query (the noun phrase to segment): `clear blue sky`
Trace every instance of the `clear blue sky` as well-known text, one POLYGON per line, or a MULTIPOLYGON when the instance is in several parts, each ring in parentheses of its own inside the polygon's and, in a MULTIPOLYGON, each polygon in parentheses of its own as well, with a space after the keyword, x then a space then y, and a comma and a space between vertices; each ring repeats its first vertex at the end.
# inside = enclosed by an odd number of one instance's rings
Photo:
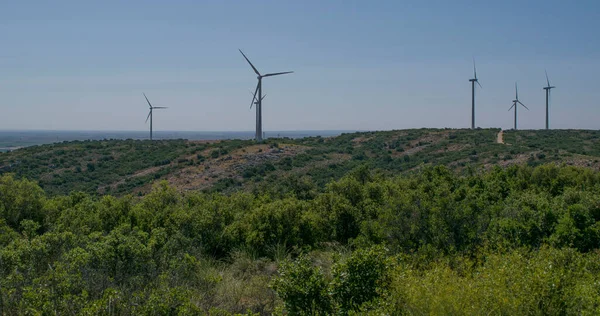
POLYGON ((141 92, 146 93, 154 105, 171 107, 155 114, 155 130, 236 131, 254 129, 254 111, 249 110, 251 96, 248 90, 255 87, 256 77, 236 49, 241 48, 262 72, 295 70, 294 74, 265 79, 263 85, 266 96, 263 106, 265 130, 306 130, 319 129, 377 130, 428 127, 470 127, 470 98, 471 58, 476 57, 479 78, 484 90, 477 90, 477 126, 512 128, 512 113, 507 111, 514 96, 514 82, 519 81, 519 97, 531 110, 520 112, 519 128, 528 129, 544 128, 544 69, 548 70, 552 84, 557 86, 552 95, 551 127, 600 129, 600 1, 594 1, 256 1, 4 1, 0 5, 0 129, 107 130, 145 130, 146 105, 141 92))

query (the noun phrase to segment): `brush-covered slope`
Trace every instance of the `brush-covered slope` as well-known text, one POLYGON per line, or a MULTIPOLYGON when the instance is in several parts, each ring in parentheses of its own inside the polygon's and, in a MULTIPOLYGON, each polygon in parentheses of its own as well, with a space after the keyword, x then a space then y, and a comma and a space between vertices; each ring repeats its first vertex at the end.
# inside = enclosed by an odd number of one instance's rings
POLYGON ((297 186, 313 186, 318 191, 328 182, 340 178, 349 171, 363 164, 387 174, 409 173, 428 165, 444 165, 457 170, 488 168, 494 165, 504 166, 525 163, 532 165, 553 162, 596 168, 600 157, 600 132, 576 130, 527 131, 504 131, 499 138, 500 129, 455 130, 451 129, 415 129, 377 132, 351 133, 329 138, 315 137, 294 140, 285 138, 269 139, 263 144, 238 140, 203 142, 180 140, 157 141, 117 140, 64 142, 50 145, 34 146, 0 154, 0 173, 14 173, 17 177, 35 180, 48 194, 67 194, 72 191, 83 191, 88 193, 121 195, 130 193, 145 194, 156 180, 166 180, 173 186, 183 191, 193 190, 220 191, 253 190, 288 191, 297 186))
POLYGON ((50 197, 33 182, 0 175, 0 315, 215 315, 434 315, 600 315, 600 172, 588 168, 546 165, 532 168, 521 165, 463 174, 441 166, 421 168, 410 175, 384 176, 362 166, 337 181, 330 182, 322 192, 313 192, 306 187, 284 196, 238 192, 226 194, 178 191, 162 182, 154 185, 152 191, 141 198, 105 196, 95 197, 82 193, 50 197))

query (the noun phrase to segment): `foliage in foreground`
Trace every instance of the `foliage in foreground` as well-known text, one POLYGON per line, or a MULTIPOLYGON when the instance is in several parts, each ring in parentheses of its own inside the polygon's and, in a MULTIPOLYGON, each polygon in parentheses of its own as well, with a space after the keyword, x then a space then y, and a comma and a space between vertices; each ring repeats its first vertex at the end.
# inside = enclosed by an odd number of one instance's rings
POLYGON ((387 178, 360 167, 340 180, 327 185, 324 193, 303 192, 301 188, 283 195, 179 193, 162 182, 147 197, 92 197, 81 192, 49 198, 35 183, 6 176, 0 177, 0 314, 201 314, 224 315, 231 313, 348 314, 358 313, 459 314, 598 314, 600 303, 600 252, 600 173, 580 168, 548 165, 534 168, 521 166, 459 176, 444 167, 427 168, 411 176, 387 178))
POLYGON ((523 248, 502 252, 487 253, 480 258, 461 256, 442 257, 425 262, 417 256, 400 255, 381 259, 384 252, 377 248, 357 251, 347 260, 361 269, 352 270, 342 265, 341 273, 324 274, 321 269, 305 257, 282 265, 280 275, 274 280, 275 288, 284 302, 286 310, 292 315, 363 314, 381 315, 387 314, 442 315, 537 315, 580 314, 597 315, 600 311, 600 257, 597 252, 583 254, 571 248, 558 249, 545 246, 538 251, 523 248), (338 292, 345 292, 351 295, 339 297, 338 292), (347 280, 345 284, 338 282, 340 278, 347 280))
POLYGON ((375 247, 368 249, 358 249, 350 256, 344 260, 338 260, 334 265, 329 279, 324 275, 320 267, 313 267, 308 257, 300 256, 296 261, 286 261, 281 265, 279 275, 273 282, 272 286, 284 302, 285 308, 290 314, 325 315, 334 313, 339 314, 347 314, 353 311, 359 311, 367 308, 383 295, 389 286, 390 270, 392 263, 391 258, 386 257, 386 253, 382 247, 375 247))
POLYGON ((400 264, 393 274, 393 309, 402 310, 409 314, 466 315, 479 315, 483 314, 500 315, 571 315, 580 314, 597 315, 600 311, 600 257, 598 252, 583 254, 573 249, 559 249, 544 247, 539 251, 532 251, 522 249, 500 254, 487 254, 480 265, 471 259, 460 258, 449 262, 436 262, 425 268, 418 268, 411 264, 400 264))

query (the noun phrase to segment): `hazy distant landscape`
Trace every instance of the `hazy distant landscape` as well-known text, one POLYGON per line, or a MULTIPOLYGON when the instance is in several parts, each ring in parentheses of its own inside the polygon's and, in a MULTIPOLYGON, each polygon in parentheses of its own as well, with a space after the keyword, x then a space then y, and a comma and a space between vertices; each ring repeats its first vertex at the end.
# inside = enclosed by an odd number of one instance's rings
MULTIPOLYGON (((120 140, 131 139, 139 140, 148 139, 148 131, 34 131, 30 130, 24 131, 4 131, 0 130, 0 152, 30 146, 55 143, 64 141, 116 139, 120 140)), ((179 131, 157 131, 153 133, 155 139, 176 139, 199 140, 249 139, 254 138, 254 132, 229 132, 225 131, 221 132, 201 132, 179 131)), ((298 138, 314 136, 335 136, 347 131, 274 131, 272 132, 266 131, 266 137, 281 137, 298 138)))

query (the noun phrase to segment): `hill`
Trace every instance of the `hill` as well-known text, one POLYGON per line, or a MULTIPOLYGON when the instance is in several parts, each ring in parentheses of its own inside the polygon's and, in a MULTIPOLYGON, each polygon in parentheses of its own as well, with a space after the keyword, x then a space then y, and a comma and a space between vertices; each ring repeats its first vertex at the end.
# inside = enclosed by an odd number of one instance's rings
POLYGON ((26 148, 0 155, 3 173, 0 177, 0 314, 237 315, 307 315, 484 314, 600 314, 600 185, 598 133, 591 131, 555 131, 441 130, 412 130, 345 134, 335 138, 272 139, 263 144, 237 140, 208 142, 111 140, 63 143, 26 148))
POLYGON ((146 194, 156 180, 166 180, 181 191, 195 190, 229 192, 240 190, 288 191, 299 185, 312 185, 317 190, 322 189, 326 183, 340 178, 348 172, 363 164, 387 174, 410 173, 429 165, 444 165, 459 171, 525 163, 532 166, 550 162, 597 168, 600 157, 600 132, 579 130, 525 131, 502 131, 503 144, 499 139, 500 129, 455 130, 451 129, 416 129, 390 131, 350 133, 335 137, 311 137, 300 139, 272 138, 261 144, 246 140, 206 141, 169 140, 159 141, 123 140, 77 141, 30 147, 0 154, 0 173, 15 173, 17 177, 35 180, 50 195, 67 194, 72 191, 81 191, 100 195, 104 194, 121 195, 130 193, 146 194))
POLYGON ((32 181, 15 179, 10 175, 0 176, 0 314, 13 315, 246 315, 473 315, 489 314, 508 315, 599 315, 600 305, 600 173, 587 168, 547 165, 532 167, 520 165, 461 175, 443 166, 425 167, 409 175, 387 177, 362 167, 331 183, 320 193, 302 188, 287 196, 241 192, 227 194, 178 191, 162 182, 154 185, 152 191, 141 198, 104 196, 98 198, 81 193, 50 197, 32 181))

